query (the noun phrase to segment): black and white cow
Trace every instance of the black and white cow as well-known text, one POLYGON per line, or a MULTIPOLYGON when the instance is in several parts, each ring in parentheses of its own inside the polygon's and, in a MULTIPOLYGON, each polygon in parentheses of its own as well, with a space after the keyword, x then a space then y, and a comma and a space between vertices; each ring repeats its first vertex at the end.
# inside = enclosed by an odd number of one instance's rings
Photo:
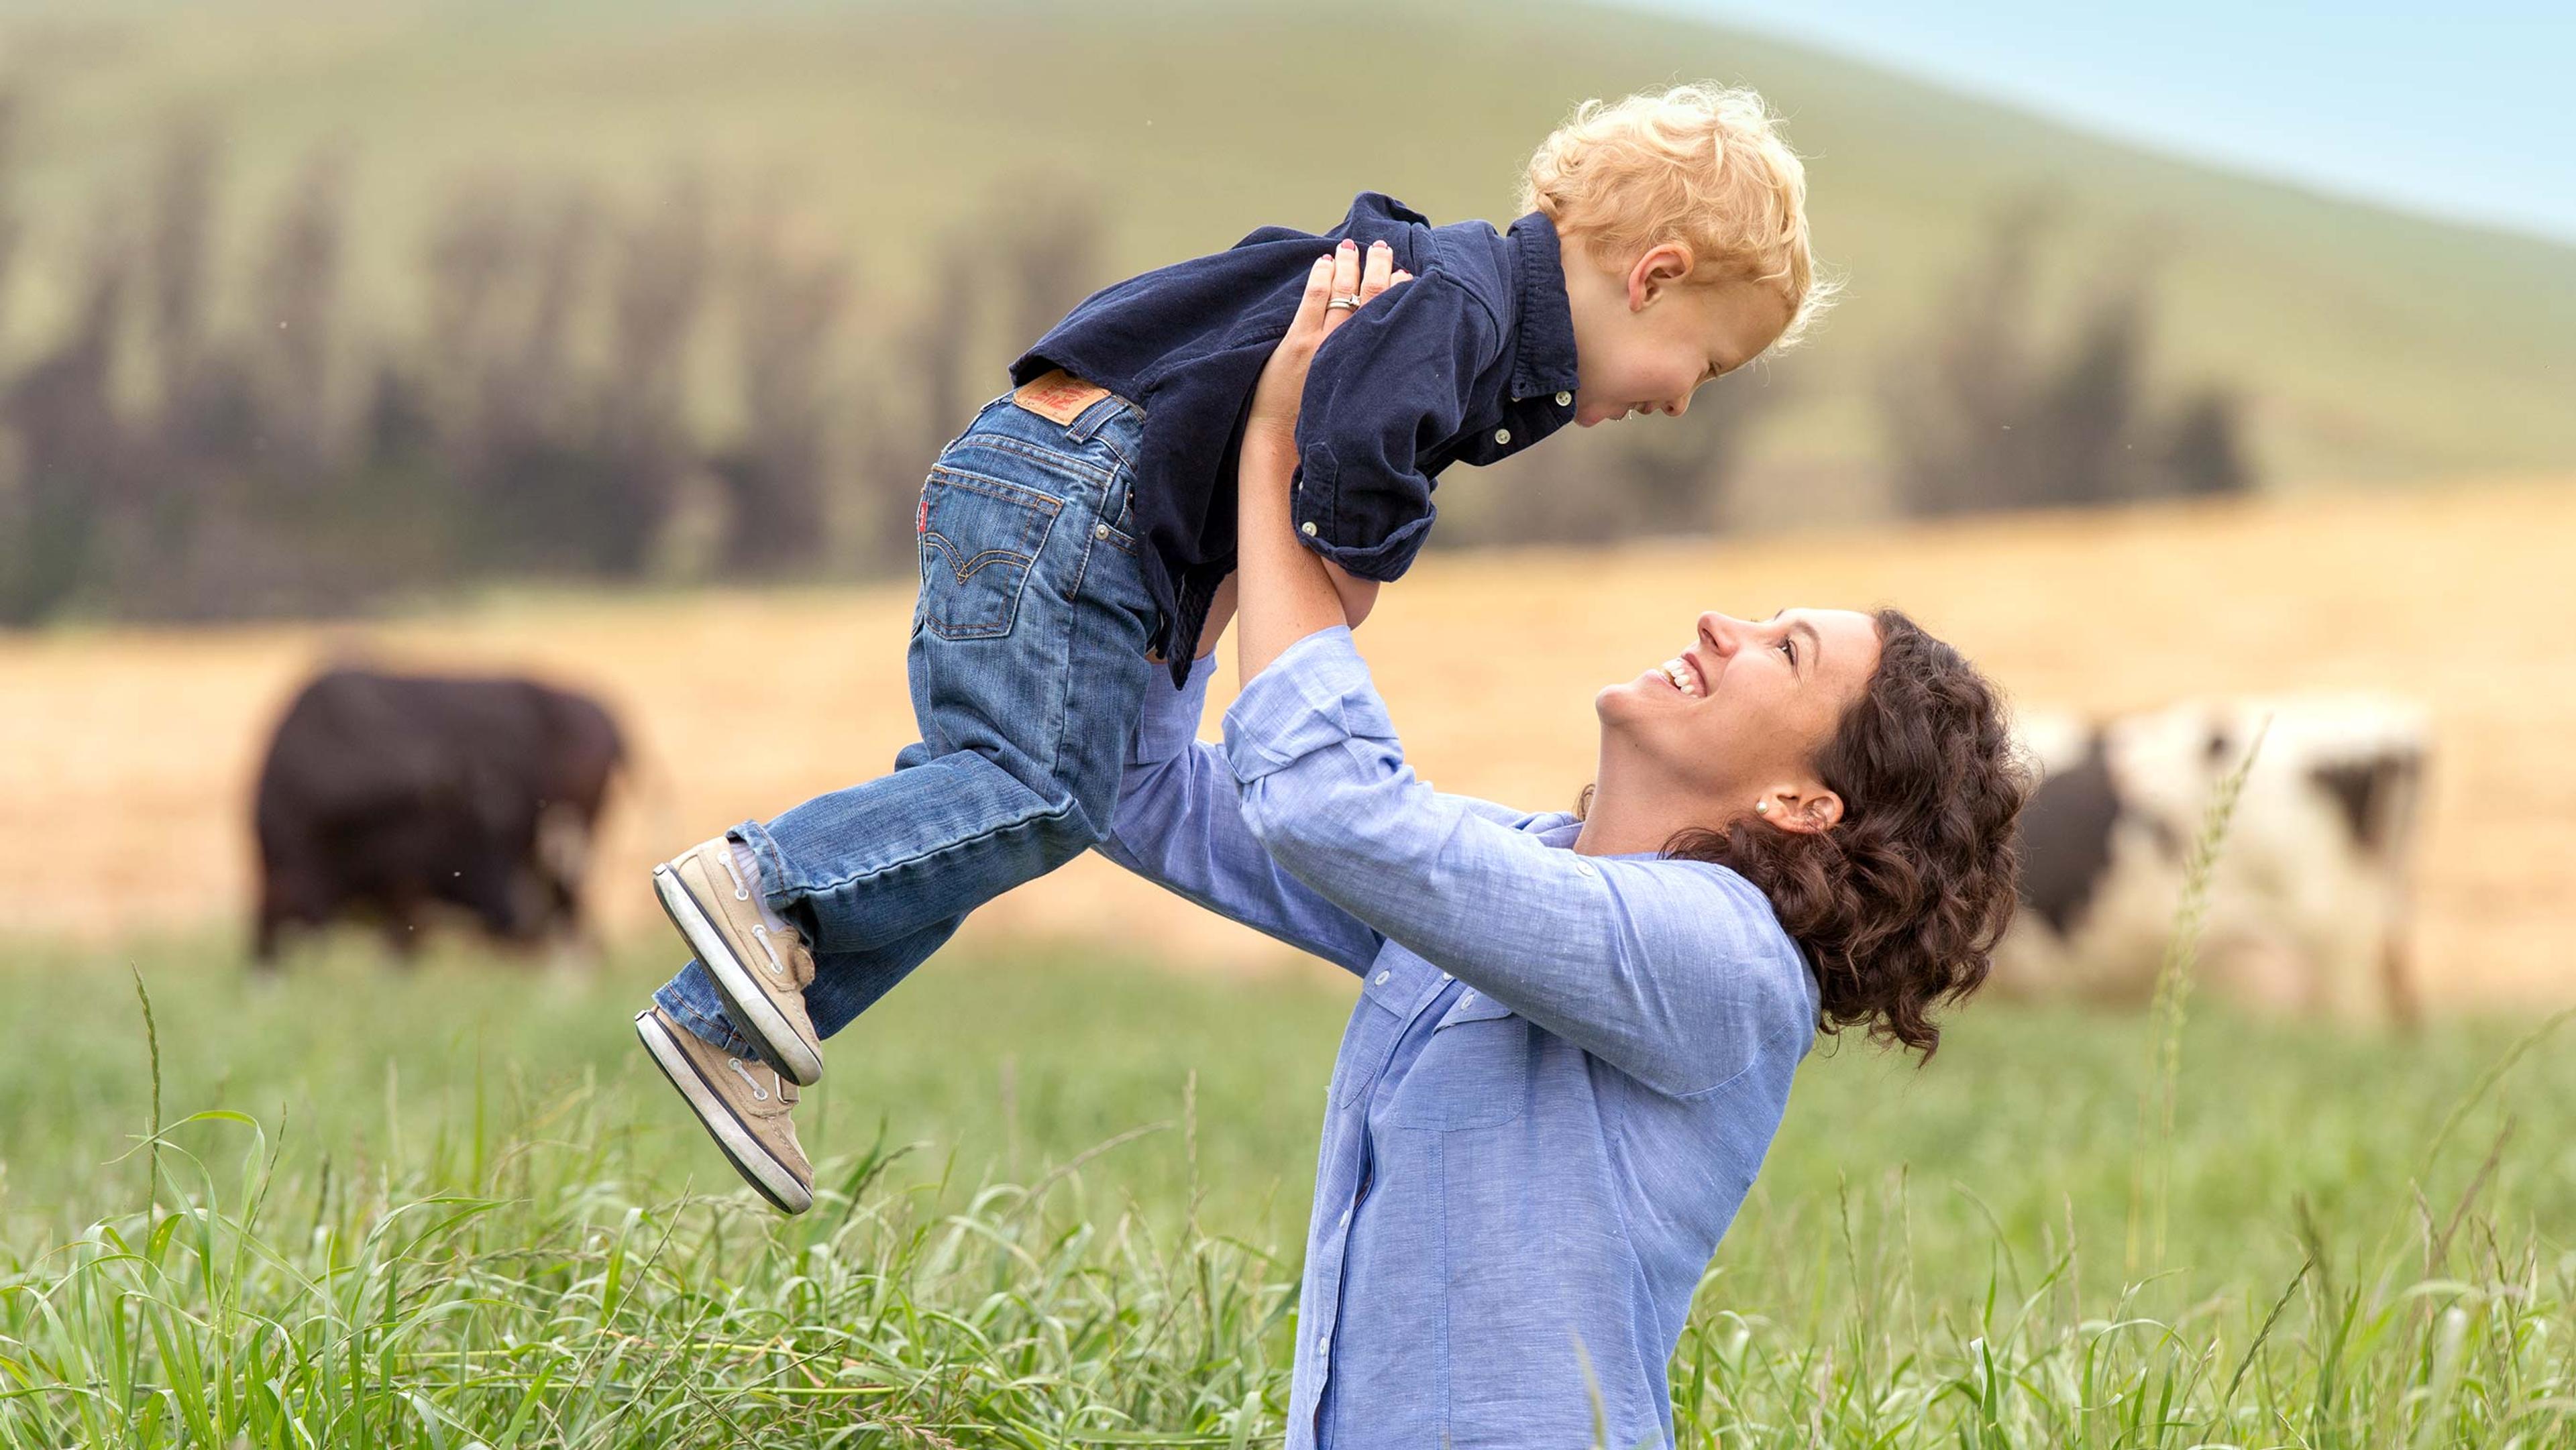
POLYGON ((2376 696, 2318 696, 2183 704, 2098 722, 2026 713, 2018 730, 2044 779, 2022 816, 2022 913, 1997 957, 1994 986, 2019 995, 2067 995, 2130 1003, 2146 1002, 2174 933, 2189 859, 2216 790, 2262 737, 2212 874, 2196 980, 2258 1009, 2329 1014, 2353 1022, 2411 1021, 2416 1013, 2408 962, 2412 857, 2430 745, 2428 718, 2414 703, 2376 696))

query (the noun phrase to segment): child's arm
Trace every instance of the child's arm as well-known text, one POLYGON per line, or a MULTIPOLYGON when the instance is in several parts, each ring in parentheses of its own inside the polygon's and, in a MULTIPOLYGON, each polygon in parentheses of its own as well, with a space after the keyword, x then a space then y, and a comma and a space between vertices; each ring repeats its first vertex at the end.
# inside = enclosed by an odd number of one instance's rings
POLYGON ((1391 271, 1391 253, 1382 247, 1371 249, 1364 269, 1358 251, 1348 244, 1313 264, 1297 318, 1265 367, 1253 399, 1238 466, 1237 574, 1240 592, 1258 602, 1242 619, 1237 645, 1242 679, 1251 680, 1289 645, 1313 632, 1349 622, 1330 558, 1308 548, 1314 525, 1297 526, 1288 479, 1297 465, 1301 399, 1310 394, 1310 370, 1326 335, 1346 324, 1357 325, 1361 311, 1384 311, 1392 302, 1375 300, 1392 288, 1399 297, 1412 292, 1409 274, 1391 271), (1371 304, 1345 317, 1324 305, 1328 297, 1357 295, 1371 304))
MULTIPOLYGON (((1359 581, 1391 581, 1400 577, 1427 538, 1436 512, 1421 452, 1462 429, 1479 384, 1501 358, 1502 331, 1485 304, 1449 273, 1432 272, 1356 311, 1333 314, 1341 324, 1313 357, 1301 391, 1294 461, 1299 473, 1292 522, 1306 546, 1359 581)), ((1371 276, 1384 277, 1392 266, 1392 252, 1371 248, 1367 264, 1371 276)))

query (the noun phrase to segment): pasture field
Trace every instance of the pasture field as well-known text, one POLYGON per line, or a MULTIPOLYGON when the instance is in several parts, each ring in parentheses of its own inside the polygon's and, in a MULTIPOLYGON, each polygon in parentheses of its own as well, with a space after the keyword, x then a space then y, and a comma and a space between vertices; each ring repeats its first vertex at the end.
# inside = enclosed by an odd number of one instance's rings
MULTIPOLYGON (((447 948, 403 974, 348 946, 305 961, 281 986, 253 988, 223 943, 179 937, 117 951, 23 944, 0 955, 14 1049, 0 1058, 0 1447, 1265 1445, 1279 1442, 1319 1098, 1350 991, 1309 977, 1181 975, 1081 953, 950 954, 841 1036, 801 1123, 823 1171, 814 1212, 781 1220, 739 1187, 635 1049, 625 1019, 668 953, 623 950, 589 976, 531 974, 447 948)), ((2410 1039, 2202 1016, 2181 1033, 2170 1079, 2144 1019, 1981 1005, 1959 1017, 1938 1060, 1922 1072, 1849 1042, 1809 1059, 1769 1164, 1706 1280, 1674 1371, 1678 1427, 1687 1446, 2565 1446, 2576 1431, 2576 1058, 2558 1021, 2453 1017, 2410 1039)))
MULTIPOLYGON (((1587 550, 1431 555, 1384 597, 1362 636, 1416 767, 1443 787, 1539 809, 1572 803, 1593 762, 1592 692, 1671 655, 1705 607, 1758 616, 1784 605, 1897 603, 1966 649, 2023 702, 2103 711, 2216 692, 2385 689, 2424 699, 2437 728, 2413 948, 2421 996, 2433 1003, 2525 1007, 2576 1002, 2576 753, 2575 575, 2563 557, 2576 532, 2576 480, 2528 480, 2390 494, 2358 494, 1587 550)), ((878 588, 757 594, 506 596, 367 625, 106 631, 70 627, 0 640, 0 800, 33 828, 0 832, 0 916, 16 933, 101 943, 142 932, 195 933, 244 918, 253 873, 248 799, 268 730, 305 673, 338 654, 473 671, 522 667, 602 694, 623 720, 643 761, 635 786, 612 806, 593 877, 594 908, 612 935, 658 926, 643 873, 683 844, 885 769, 912 731, 902 665, 911 591, 878 588)), ((964 945, 989 952, 1034 936, 1218 968, 1279 963, 1285 950, 1164 898, 1101 860, 1084 859, 970 920, 964 945)), ((1228 649, 1211 709, 1232 690, 1228 649)))

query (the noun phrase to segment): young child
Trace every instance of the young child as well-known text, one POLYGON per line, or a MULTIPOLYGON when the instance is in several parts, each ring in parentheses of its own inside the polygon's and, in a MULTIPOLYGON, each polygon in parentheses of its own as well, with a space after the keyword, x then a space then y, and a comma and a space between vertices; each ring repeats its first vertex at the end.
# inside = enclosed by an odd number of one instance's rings
MULTIPOLYGON (((1433 480, 1451 462, 1488 463, 1530 446, 1570 421, 1588 426, 1642 412, 1681 416, 1697 387, 1796 337, 1825 301, 1809 257, 1803 171, 1755 94, 1685 86, 1580 109, 1529 161, 1522 217, 1501 234, 1482 221, 1438 227, 1382 194, 1362 193, 1338 228, 1321 236, 1267 227, 1225 252, 1153 271, 1088 298, 1011 367, 1016 391, 991 402, 931 468, 915 517, 923 576, 909 650, 909 682, 922 740, 899 753, 894 773, 737 827, 655 869, 659 899, 696 956, 635 1020, 642 1041, 744 1178, 785 1213, 809 1207, 812 1177, 788 1114, 823 1069, 819 1046, 929 956, 976 906, 1092 847, 1111 822, 1124 755, 1153 668, 1183 680, 1203 638, 1224 628, 1219 586, 1233 570, 1235 463, 1253 385, 1293 316, 1318 251, 1338 247, 1374 282, 1413 278, 1348 321, 1316 356, 1304 391, 1294 512, 1301 535, 1329 563, 1354 623, 1419 550, 1434 519, 1433 480)), ((739 697, 757 711, 756 675, 739 697)))

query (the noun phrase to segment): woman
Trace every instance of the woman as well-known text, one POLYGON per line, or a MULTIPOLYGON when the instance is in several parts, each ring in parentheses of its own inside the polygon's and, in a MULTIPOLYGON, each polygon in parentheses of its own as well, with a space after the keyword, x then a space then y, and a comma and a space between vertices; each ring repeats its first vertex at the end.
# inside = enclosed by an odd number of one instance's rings
POLYGON ((1962 658, 1897 613, 1792 610, 1758 623, 1704 614, 1688 651, 1598 696, 1599 774, 1581 813, 1532 815, 1433 791, 1411 774, 1322 565, 1290 533, 1295 417, 1307 363, 1348 296, 1374 297, 1391 279, 1348 256, 1317 262, 1298 320, 1261 379, 1241 455, 1237 643, 1245 689, 1227 713, 1222 747, 1195 742, 1207 669, 1182 691, 1156 687, 1132 745, 1108 855, 1204 906, 1345 966, 1363 983, 1328 1089, 1290 1401, 1289 1446, 1577 1446, 1593 1442, 1593 1383, 1612 1446, 1671 1442, 1666 1369, 1702 1273, 1758 1169, 1814 1033, 1855 1026, 1929 1057, 1939 1040, 1929 1009, 1975 990, 2012 906, 2012 825, 2029 786, 2010 751, 1994 691, 1962 658))

